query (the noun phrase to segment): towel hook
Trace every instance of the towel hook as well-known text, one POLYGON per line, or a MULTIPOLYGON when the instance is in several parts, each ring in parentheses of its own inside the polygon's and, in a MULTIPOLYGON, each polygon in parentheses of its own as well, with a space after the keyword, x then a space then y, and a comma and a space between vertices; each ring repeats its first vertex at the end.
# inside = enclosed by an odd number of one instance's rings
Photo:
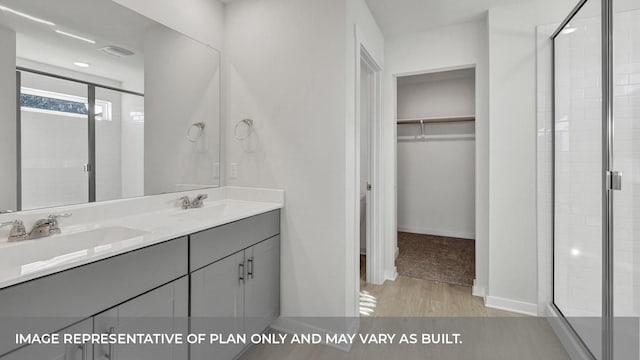
POLYGON ((423 137, 424 139, 425 135, 424 124, 424 120, 421 119, 420 121, 421 131, 421 137, 423 137))

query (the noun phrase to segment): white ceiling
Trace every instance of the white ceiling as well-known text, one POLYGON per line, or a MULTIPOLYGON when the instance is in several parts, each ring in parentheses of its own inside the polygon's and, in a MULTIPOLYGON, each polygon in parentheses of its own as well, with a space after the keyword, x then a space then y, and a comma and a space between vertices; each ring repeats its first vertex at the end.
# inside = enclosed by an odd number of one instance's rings
POLYGON ((532 0, 365 0, 386 37, 417 32, 468 21, 478 18, 491 8, 504 5, 526 2, 532 0))
POLYGON ((37 23, 4 11, 0 11, 0 25, 14 30, 17 34, 16 52, 19 58, 25 59, 122 82, 129 81, 140 82, 144 72, 143 37, 149 27, 156 26, 156 23, 109 0, 59 0, 53 1, 31 0, 0 0, 0 5, 55 23, 55 26, 37 23), (136 55, 120 58, 102 53, 98 49, 110 45, 116 45, 133 51, 136 55), (97 44, 92 44, 67 37, 56 33, 56 29, 94 40, 97 44), (90 68, 81 68, 72 64, 75 62, 85 62, 91 64, 90 68))

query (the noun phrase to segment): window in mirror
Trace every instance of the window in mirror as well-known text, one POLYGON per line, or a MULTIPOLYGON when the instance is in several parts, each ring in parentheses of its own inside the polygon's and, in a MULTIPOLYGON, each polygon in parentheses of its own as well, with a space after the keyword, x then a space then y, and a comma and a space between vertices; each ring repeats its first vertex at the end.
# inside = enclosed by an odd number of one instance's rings
MULTIPOLYGON (((48 113, 54 115, 58 114, 72 117, 85 118, 89 115, 87 98, 54 92, 24 87, 22 87, 20 97, 22 111, 28 111, 48 113)), ((112 102, 97 99, 95 107, 96 109, 96 121, 111 121, 112 102)))

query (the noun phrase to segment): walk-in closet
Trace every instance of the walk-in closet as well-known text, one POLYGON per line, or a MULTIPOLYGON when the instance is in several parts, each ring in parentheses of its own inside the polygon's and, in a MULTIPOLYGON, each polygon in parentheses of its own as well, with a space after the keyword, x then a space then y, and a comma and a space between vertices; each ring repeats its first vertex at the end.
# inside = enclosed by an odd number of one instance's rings
POLYGON ((469 68, 407 76, 397 78, 397 172, 398 200, 397 204, 398 246, 396 264, 398 275, 471 287, 475 273, 475 69, 469 68))

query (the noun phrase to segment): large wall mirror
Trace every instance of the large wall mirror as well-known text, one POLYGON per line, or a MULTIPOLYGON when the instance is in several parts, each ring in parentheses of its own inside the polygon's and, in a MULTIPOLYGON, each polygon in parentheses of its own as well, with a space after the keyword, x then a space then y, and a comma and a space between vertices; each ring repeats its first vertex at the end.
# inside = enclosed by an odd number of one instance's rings
POLYGON ((220 161, 220 55, 218 51, 109 0, 0 0, 0 211, 16 211, 125 198, 218 186, 220 161))

